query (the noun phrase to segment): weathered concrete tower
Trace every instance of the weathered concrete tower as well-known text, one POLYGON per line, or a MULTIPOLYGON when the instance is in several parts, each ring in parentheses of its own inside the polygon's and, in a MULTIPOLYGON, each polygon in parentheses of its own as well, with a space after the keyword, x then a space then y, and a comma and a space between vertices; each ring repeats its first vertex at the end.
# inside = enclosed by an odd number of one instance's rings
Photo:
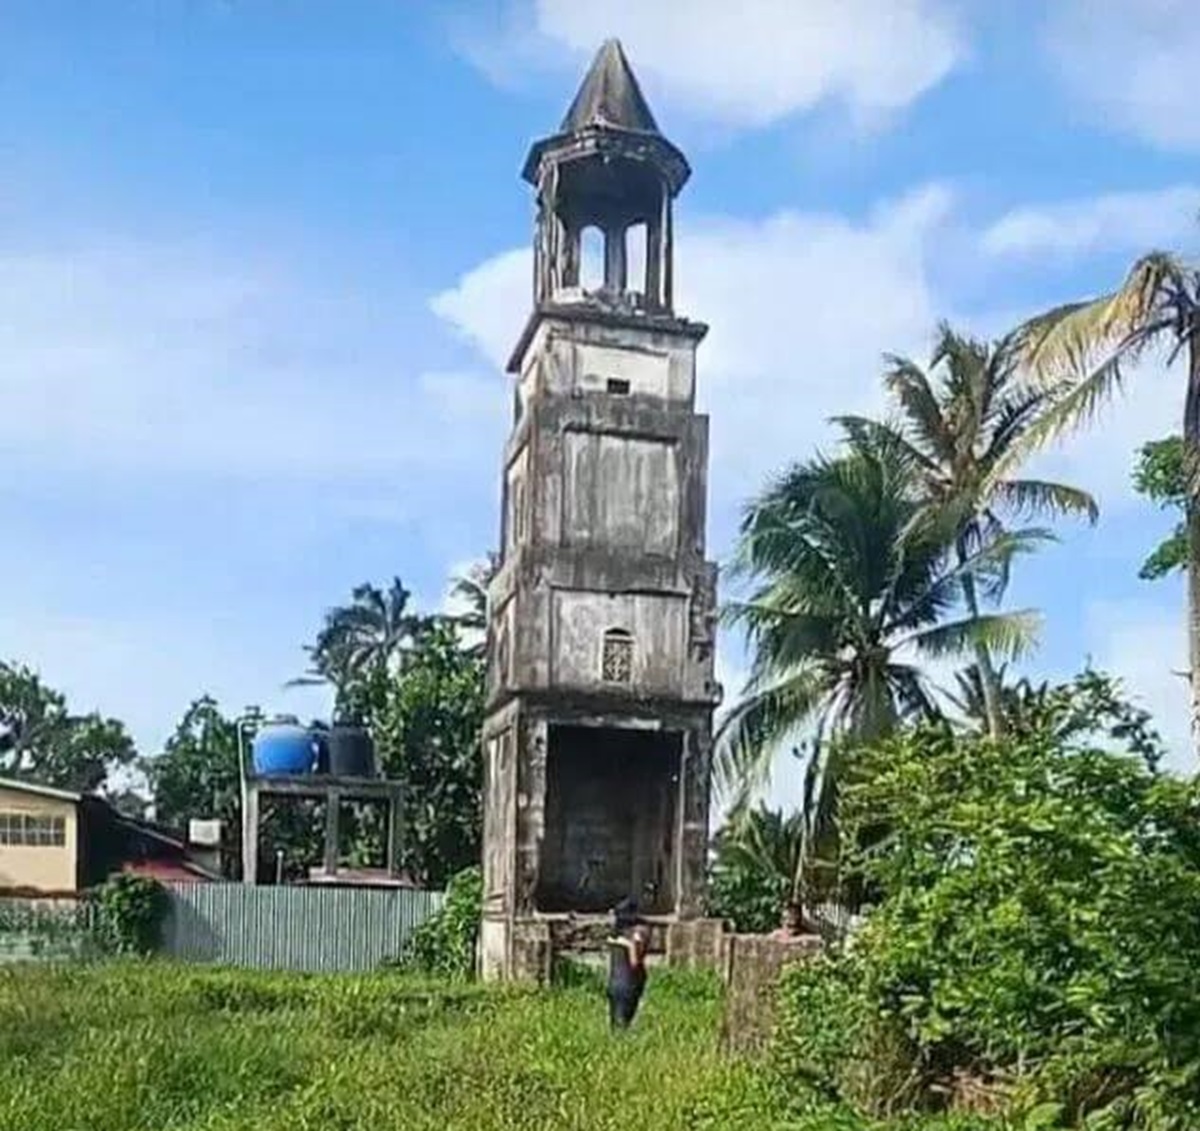
POLYGON ((491 588, 488 712, 486 727, 483 972, 490 977, 539 977, 564 929, 632 894, 646 916, 669 922, 699 914, 705 870, 713 709, 721 697, 713 669, 716 566, 705 559, 707 418, 694 412, 695 353, 708 328, 673 312, 671 204, 691 172, 683 155, 661 134, 618 42, 602 46, 558 133, 533 145, 522 175, 538 189, 533 310, 508 366, 515 376, 514 425, 504 453, 502 564, 491 588))

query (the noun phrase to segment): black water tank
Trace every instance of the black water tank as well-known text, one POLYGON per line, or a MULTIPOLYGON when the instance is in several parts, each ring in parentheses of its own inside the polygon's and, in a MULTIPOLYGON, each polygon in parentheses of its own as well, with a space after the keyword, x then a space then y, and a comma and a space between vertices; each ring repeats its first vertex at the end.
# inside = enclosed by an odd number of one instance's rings
POLYGON ((368 731, 362 726, 335 723, 326 736, 325 743, 328 754, 329 773, 336 776, 370 778, 375 776, 375 760, 373 743, 368 731))
POLYGON ((329 726, 315 722, 311 725, 316 747, 316 773, 321 776, 330 774, 328 742, 329 726))

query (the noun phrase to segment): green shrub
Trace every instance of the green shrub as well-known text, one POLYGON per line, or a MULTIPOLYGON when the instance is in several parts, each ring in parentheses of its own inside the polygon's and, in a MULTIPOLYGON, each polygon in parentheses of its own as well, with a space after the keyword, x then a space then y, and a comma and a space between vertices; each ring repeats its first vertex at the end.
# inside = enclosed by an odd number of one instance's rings
POLYGON ((714 917, 728 920, 737 931, 766 933, 778 927, 791 894, 802 842, 803 815, 799 812, 786 816, 781 812, 761 807, 736 817, 720 829, 714 839, 715 851, 708 884, 708 913, 714 917))
POLYGON ((1017 1126, 1077 1126, 1175 1131, 1200 1126, 1200 797, 1196 784, 1156 773, 1144 761, 1076 744, 1051 725, 1031 727, 1001 742, 958 736, 938 727, 903 736, 857 755, 842 806, 848 842, 876 844, 853 861, 881 897, 845 954, 786 976, 777 1059, 796 1082, 869 1113, 946 1107, 1009 1114, 1017 1126))
POLYGON ((863 1023, 864 1003, 853 978, 849 962, 826 958, 786 968, 779 987, 774 1064, 784 1078, 817 1095, 832 1099, 838 1096, 845 1066, 857 1053, 861 1043, 858 1035, 863 1023))
POLYGON ((106 949, 121 955, 149 955, 161 945, 162 928, 169 909, 169 899, 165 888, 152 878, 122 873, 106 881, 94 894, 98 927, 106 949))
POLYGON ((473 976, 475 968, 475 950, 480 928, 482 909, 482 870, 473 866, 456 874, 447 886, 443 902, 436 912, 416 929, 410 941, 402 965, 413 971, 451 979, 467 979, 473 976))

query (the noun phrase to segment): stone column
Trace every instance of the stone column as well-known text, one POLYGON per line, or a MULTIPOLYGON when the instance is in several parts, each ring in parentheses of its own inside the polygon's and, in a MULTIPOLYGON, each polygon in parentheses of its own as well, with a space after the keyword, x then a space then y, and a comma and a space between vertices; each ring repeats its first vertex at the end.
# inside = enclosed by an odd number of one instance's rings
POLYGON ((325 800, 325 836, 323 866, 327 876, 333 876, 338 868, 341 796, 340 790, 332 789, 327 792, 325 800))
POLYGON ((676 898, 677 914, 682 918, 693 918, 702 914, 705 887, 708 839, 709 773, 711 742, 706 724, 698 722, 685 730, 680 778, 680 805, 677 848, 677 875, 676 898))
POLYGON ((517 731, 518 753, 517 766, 515 892, 514 913, 518 918, 534 913, 536 890, 539 876, 545 820, 546 766, 548 752, 548 724, 543 716, 527 716, 519 721, 517 731))

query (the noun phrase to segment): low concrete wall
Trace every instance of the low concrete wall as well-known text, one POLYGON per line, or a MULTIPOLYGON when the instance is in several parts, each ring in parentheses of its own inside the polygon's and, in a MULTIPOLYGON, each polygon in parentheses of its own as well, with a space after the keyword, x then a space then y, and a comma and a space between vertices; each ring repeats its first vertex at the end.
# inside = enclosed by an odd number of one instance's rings
POLYGON ((725 942, 726 996, 721 1038, 723 1046, 732 1052, 754 1054, 763 1050, 773 1036, 778 982, 784 969, 792 964, 812 959, 820 954, 824 944, 818 936, 800 936, 788 939, 759 935, 727 935, 725 942))
POLYGON ((510 980, 542 986, 549 985, 553 976, 554 948, 550 927, 547 923, 535 920, 518 920, 513 925, 513 934, 511 942, 511 965, 509 973, 510 980))
POLYGON ((793 963, 809 960, 821 953, 824 943, 818 935, 805 935, 789 938, 728 932, 722 920, 698 919, 672 924, 667 934, 667 955, 670 965, 686 969, 716 969, 725 985, 725 1001, 721 1038, 724 1048, 737 1053, 757 1053, 766 1046, 773 1034, 778 983, 783 970, 793 963))
POLYGON ((677 922, 670 925, 666 933, 666 956, 670 966, 693 970, 717 970, 724 980, 727 975, 727 940, 729 936, 724 921, 716 919, 697 919, 677 922))
POLYGON ((0 899, 0 964, 33 961, 64 961, 86 958, 100 953, 100 943, 97 935, 98 917, 95 907, 74 897, 29 899, 5 897, 0 899))

